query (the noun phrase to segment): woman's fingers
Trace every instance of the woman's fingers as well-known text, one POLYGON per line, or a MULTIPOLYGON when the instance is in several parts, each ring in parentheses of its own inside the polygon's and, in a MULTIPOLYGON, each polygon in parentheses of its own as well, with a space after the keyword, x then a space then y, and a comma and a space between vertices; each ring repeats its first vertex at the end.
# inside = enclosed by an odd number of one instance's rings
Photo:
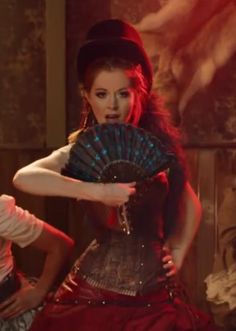
POLYGON ((135 187, 136 186, 136 182, 131 182, 129 183, 124 184, 127 185, 130 187, 135 187))
POLYGON ((130 196, 134 194, 135 194, 136 190, 135 185, 136 185, 135 181, 130 183, 114 183, 104 184, 104 195, 103 193, 101 202, 108 205, 113 206, 120 206, 128 202, 130 196))
POLYGON ((8 304, 6 305, 4 302, 4 308, 1 309, 0 314, 1 318, 3 318, 5 319, 14 317, 18 315, 22 312, 23 312, 22 309, 21 305, 18 299, 17 298, 13 298, 10 300, 8 300, 8 304))
POLYGON ((169 277, 173 276, 177 274, 177 269, 175 264, 172 259, 170 259, 166 262, 164 262, 163 267, 166 271, 166 276, 169 277))
POLYGON ((4 312, 6 308, 15 302, 16 298, 15 294, 14 296, 13 294, 12 296, 0 304, 0 317, 2 313, 3 310, 4 312))
POLYGON ((164 247, 163 250, 164 254, 165 254, 162 259, 163 265, 163 267, 166 271, 166 276, 169 277, 173 276, 177 274, 177 268, 174 262, 171 253, 170 255, 170 250, 166 247, 164 247))
POLYGON ((168 264, 169 263, 167 262, 172 260, 172 256, 170 254, 166 254, 168 255, 165 255, 162 259, 163 262, 168 264))

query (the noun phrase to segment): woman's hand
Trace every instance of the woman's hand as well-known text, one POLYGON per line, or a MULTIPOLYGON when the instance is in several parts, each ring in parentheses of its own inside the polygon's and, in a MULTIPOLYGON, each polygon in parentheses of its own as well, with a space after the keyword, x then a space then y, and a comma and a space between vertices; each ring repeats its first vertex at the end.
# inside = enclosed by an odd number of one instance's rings
POLYGON ((45 293, 35 287, 34 287, 28 283, 23 285, 23 287, 9 298, 2 303, 0 305, 0 318, 6 319, 15 317, 19 315, 20 315, 26 311, 36 307, 42 302, 45 296, 45 293))
POLYGON ((174 261, 169 249, 167 247, 163 247, 163 253, 164 257, 162 259, 163 264, 163 268, 166 270, 166 276, 169 277, 177 275, 178 269, 174 261))
POLYGON ((109 206, 116 207, 120 206, 127 202, 128 202, 130 196, 134 194, 135 194, 136 190, 135 185, 137 184, 134 182, 131 183, 117 183, 97 184, 93 184, 97 186, 95 187, 97 188, 93 191, 94 196, 94 200, 99 201, 109 206))

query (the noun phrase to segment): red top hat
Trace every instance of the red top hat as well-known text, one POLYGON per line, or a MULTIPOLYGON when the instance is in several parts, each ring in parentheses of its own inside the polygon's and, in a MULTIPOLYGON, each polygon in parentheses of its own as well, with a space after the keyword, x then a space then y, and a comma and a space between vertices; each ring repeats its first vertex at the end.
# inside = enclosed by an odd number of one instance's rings
POLYGON ((140 37, 137 31, 128 23, 118 19, 108 19, 97 23, 89 30, 84 43, 79 50, 77 60, 77 66, 79 81, 83 82, 86 70, 89 64, 97 59, 104 57, 117 57, 125 59, 135 64, 140 64, 142 68, 143 74, 147 81, 149 91, 151 91, 153 74, 151 63, 145 51, 140 37))

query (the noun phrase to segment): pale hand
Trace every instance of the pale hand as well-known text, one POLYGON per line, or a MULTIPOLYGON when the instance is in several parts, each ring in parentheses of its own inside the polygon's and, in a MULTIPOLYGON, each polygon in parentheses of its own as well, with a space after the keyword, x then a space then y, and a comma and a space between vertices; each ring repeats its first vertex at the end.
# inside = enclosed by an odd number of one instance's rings
POLYGON ((167 247, 163 247, 164 254, 165 254, 163 258, 162 257, 163 267, 166 271, 166 276, 169 277, 175 276, 178 272, 178 269, 176 264, 170 251, 167 247))
POLYGON ((98 200, 106 205, 114 207, 118 207, 122 205, 127 202, 128 202, 130 196, 134 194, 135 194, 136 190, 135 187, 136 183, 134 182, 132 183, 118 183, 98 184, 99 186, 100 184, 100 190, 98 200))

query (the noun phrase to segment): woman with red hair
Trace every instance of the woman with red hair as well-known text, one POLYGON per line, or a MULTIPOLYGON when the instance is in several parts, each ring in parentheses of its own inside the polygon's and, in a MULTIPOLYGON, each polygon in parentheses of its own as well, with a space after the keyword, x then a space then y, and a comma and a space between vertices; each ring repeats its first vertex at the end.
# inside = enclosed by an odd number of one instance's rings
MULTIPOLYGON (((199 330, 215 330, 208 319, 202 317, 183 302, 178 294, 178 286, 174 276, 181 267, 185 256, 196 232, 200 220, 201 210, 199 202, 187 180, 184 162, 176 131, 169 122, 156 96, 151 92, 152 84, 152 68, 137 31, 128 23, 115 19, 98 22, 89 31, 85 42, 80 48, 77 59, 78 78, 83 99, 82 119, 80 128, 70 136, 68 145, 18 171, 14 179, 15 185, 19 188, 34 194, 58 195, 87 201, 88 217, 95 229, 95 238, 78 260, 52 300, 35 321, 32 330, 84 330, 114 330, 118 331, 171 330, 196 330, 199 324, 199 330), (95 159, 84 169, 78 169, 79 176, 68 176, 67 167, 77 146, 77 142, 87 130, 104 127, 118 128, 123 125, 140 129, 158 139, 174 160, 172 166, 140 182, 134 177, 118 182, 111 181, 98 183, 90 181, 88 173, 100 156, 96 155, 95 159), (123 205, 128 207, 128 215, 123 209, 123 205)), ((135 151, 136 155, 143 155, 142 144, 135 151)), ((108 139, 108 144, 115 148, 123 148, 108 139)), ((126 170, 122 170, 121 175, 126 175, 126 170)), ((88 153, 91 145, 87 142, 88 153)), ((100 137, 95 137, 95 142, 99 141, 100 137)), ((103 148, 102 155, 108 152, 103 148)), ((114 172, 113 179, 119 176, 114 172)), ((167 156, 164 152, 161 158, 167 156)))

